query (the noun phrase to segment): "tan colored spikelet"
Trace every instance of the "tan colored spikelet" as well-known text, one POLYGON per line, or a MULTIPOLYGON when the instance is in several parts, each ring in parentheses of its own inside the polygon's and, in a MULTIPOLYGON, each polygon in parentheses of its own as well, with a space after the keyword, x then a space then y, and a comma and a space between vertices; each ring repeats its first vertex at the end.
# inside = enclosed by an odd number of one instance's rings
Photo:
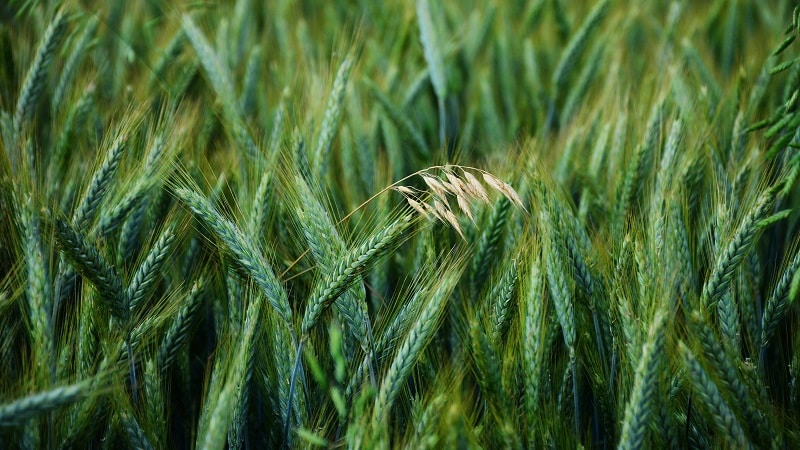
POLYGON ((450 204, 447 198, 445 197, 443 197, 439 199, 444 209, 448 211, 452 211, 453 209, 450 204))
POLYGON ((413 199, 409 197, 406 197, 407 201, 411 207, 419 213, 426 218, 430 218, 428 211, 424 208, 423 204, 420 203, 413 199))
POLYGON ((446 219, 448 208, 439 200, 434 200, 433 209, 436 213, 439 218, 444 221, 446 219))
POLYGON ((499 191, 503 191, 503 183, 498 179, 492 175, 488 173, 483 173, 482 175, 486 183, 495 189, 499 191))
POLYGON ((513 203, 524 209, 524 207, 521 199, 514 189, 509 184, 502 181, 492 175, 488 173, 483 173, 483 177, 487 184, 505 196, 509 200, 513 203))
POLYGON ((469 203, 463 195, 456 195, 457 203, 462 212, 464 212, 473 224, 475 224, 475 220, 471 211, 469 203))
POLYGON ((503 183, 504 187, 503 193, 505 194, 508 199, 524 210, 525 210, 522 200, 516 191, 511 185, 507 183, 503 183))
POLYGON ((458 233, 463 240, 465 237, 458 222, 458 220, 454 213, 449 209, 444 209, 444 216, 447 221, 458 233))
POLYGON ((396 186, 392 188, 392 189, 405 195, 413 195, 415 191, 411 188, 406 186, 399 185, 401 186, 396 186))
POLYGON ((483 202, 488 203, 490 202, 488 195, 484 187, 472 173, 464 171, 464 176, 467 181, 467 186, 469 186, 473 192, 475 196, 482 200, 483 202))
POLYGON ((427 203, 422 203, 422 205, 426 211, 430 214, 436 219, 442 222, 445 222, 445 218, 442 216, 440 211, 439 211, 433 206, 427 203))
POLYGON ((453 189, 453 193, 456 195, 460 195, 469 194, 466 188, 466 184, 459 178, 452 173, 451 171, 446 172, 446 176, 449 182, 453 189))
POLYGON ((439 179, 429 175, 423 174, 421 176, 430 189, 437 195, 442 198, 445 198, 447 191, 439 179))
POLYGON ((457 188, 449 182, 448 181, 440 180, 440 182, 444 188, 447 194, 455 194, 457 190, 457 188))

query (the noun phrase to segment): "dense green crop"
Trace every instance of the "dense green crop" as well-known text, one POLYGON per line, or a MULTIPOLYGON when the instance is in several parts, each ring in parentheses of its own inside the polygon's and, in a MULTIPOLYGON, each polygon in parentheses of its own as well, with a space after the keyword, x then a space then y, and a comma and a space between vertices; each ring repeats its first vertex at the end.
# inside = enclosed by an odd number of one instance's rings
POLYGON ((11 0, 0 12, 0 448, 301 448, 319 446, 366 448, 800 448, 800 333, 798 327, 800 164, 800 22, 791 2, 746 0, 625 2, 618 0, 311 2, 232 0, 220 2, 11 0))

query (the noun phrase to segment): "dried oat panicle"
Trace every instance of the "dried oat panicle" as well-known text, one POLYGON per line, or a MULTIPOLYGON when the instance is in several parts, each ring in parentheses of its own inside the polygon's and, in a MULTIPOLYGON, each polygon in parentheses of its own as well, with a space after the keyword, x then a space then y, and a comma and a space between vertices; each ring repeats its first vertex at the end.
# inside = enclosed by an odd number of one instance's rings
POLYGON ((488 192, 490 190, 497 192, 506 198, 513 204, 525 210, 522 199, 513 187, 487 171, 475 168, 457 165, 448 165, 431 167, 418 171, 389 187, 404 196, 411 207, 421 215, 428 219, 432 218, 450 224, 463 239, 464 236, 455 211, 450 205, 450 200, 454 199, 459 211, 465 215, 474 225, 475 219, 472 209, 475 203, 492 205, 488 192), (419 176, 428 188, 424 190, 398 184, 415 176, 419 176), (483 178, 483 182, 479 181, 478 175, 483 178))

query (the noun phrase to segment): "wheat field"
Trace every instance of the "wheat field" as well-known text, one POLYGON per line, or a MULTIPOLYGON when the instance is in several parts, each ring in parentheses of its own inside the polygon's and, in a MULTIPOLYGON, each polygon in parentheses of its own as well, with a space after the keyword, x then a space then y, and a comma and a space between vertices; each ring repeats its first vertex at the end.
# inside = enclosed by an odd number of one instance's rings
POLYGON ((253 448, 800 448, 800 245, 800 8, 787 1, 590 0, 337 2, 12 0, 0 6, 0 448, 248 449, 253 448))

